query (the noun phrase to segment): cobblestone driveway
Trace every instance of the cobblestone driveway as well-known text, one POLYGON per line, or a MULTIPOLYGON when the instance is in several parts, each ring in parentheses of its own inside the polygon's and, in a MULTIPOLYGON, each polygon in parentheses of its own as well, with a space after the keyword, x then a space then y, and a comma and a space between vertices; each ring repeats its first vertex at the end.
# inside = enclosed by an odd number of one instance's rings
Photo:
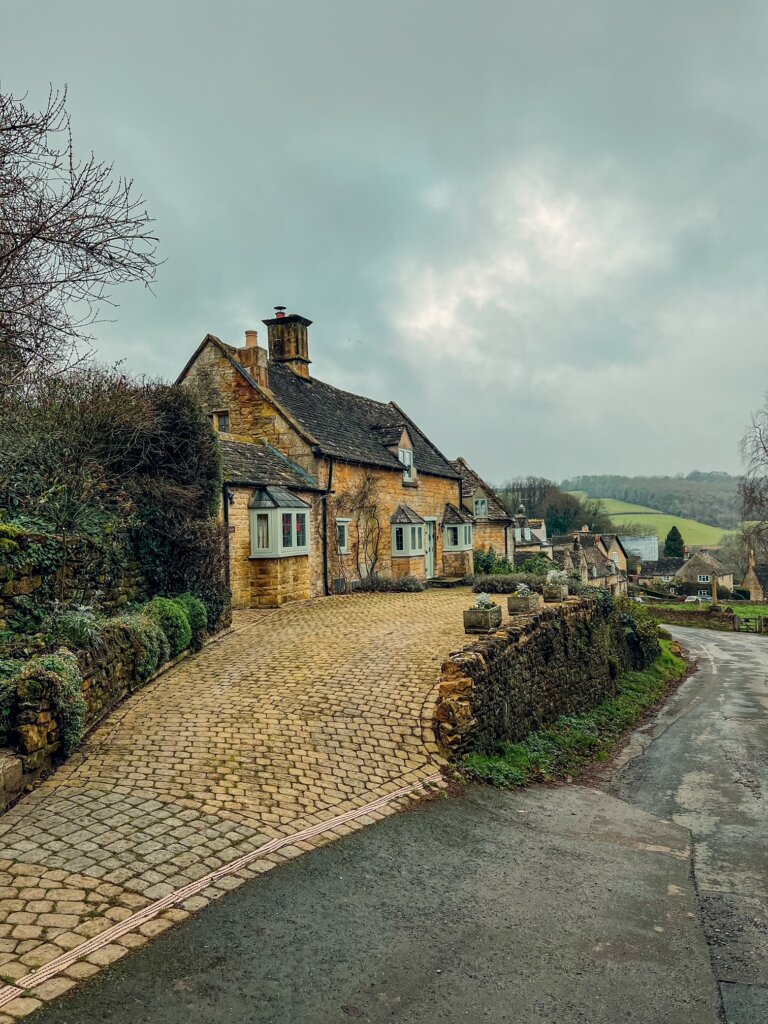
MULTIPOLYGON (((278 610, 241 613, 230 633, 159 678, 119 708, 91 734, 79 754, 0 819, 0 977, 11 984, 140 910, 277 837, 289 836, 435 773, 436 749, 428 722, 440 661, 464 642, 461 615, 467 592, 434 590, 414 595, 362 595, 319 600, 278 610)), ((0 1008, 0 1024, 24 1015, 75 984, 253 875, 394 809, 389 809, 267 856, 88 955, 0 1008)))

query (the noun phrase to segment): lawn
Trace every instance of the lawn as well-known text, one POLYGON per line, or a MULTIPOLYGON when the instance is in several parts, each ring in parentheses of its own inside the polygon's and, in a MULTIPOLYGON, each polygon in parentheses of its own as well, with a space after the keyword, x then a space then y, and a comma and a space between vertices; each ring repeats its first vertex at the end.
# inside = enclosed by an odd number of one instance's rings
POLYGON ((701 523, 697 521, 663 513, 648 507, 612 499, 599 499, 616 528, 620 533, 622 523, 637 522, 648 525, 649 533, 656 533, 662 541, 673 526, 677 526, 685 543, 691 546, 713 546, 719 544, 723 536, 735 532, 701 523))
MULTIPOLYGON (((744 618, 768 617, 768 604, 744 604, 737 602, 721 601, 718 607, 731 609, 738 616, 744 618)), ((652 610, 656 608, 670 608, 679 610, 692 611, 704 614, 711 605, 706 604, 702 607, 692 604, 664 602, 647 606, 652 610)))

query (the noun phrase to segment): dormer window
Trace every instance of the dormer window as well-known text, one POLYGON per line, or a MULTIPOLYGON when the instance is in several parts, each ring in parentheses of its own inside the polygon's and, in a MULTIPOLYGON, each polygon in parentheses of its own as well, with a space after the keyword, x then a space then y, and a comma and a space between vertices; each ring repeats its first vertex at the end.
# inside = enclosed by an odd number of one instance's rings
POLYGON ((698 574, 698 583, 709 583, 711 580, 710 574, 698 574))
POLYGON ((404 467, 403 472, 403 479, 404 483, 410 483, 414 482, 414 468, 413 453, 412 449, 404 448, 398 448, 398 458, 404 467))
POLYGON ((483 497, 476 497, 474 500, 474 516, 477 518, 486 518, 488 514, 488 505, 487 498, 483 497))

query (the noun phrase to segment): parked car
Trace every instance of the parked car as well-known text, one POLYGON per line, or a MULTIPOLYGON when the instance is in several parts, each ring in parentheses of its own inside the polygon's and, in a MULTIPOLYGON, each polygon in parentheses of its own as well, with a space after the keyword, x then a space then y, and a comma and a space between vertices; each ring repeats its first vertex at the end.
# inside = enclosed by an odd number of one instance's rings
POLYGON ((713 602, 711 596, 704 596, 693 595, 685 597, 684 603, 693 603, 698 604, 709 603, 713 602))

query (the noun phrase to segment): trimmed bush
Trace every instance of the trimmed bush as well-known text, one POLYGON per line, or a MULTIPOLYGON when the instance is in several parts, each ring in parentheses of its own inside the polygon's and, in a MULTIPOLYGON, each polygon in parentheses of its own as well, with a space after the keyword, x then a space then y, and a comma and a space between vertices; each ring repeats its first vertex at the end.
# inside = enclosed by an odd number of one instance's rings
POLYGON ((170 659, 170 644, 164 632, 154 619, 142 614, 130 614, 111 620, 104 626, 103 633, 108 634, 110 630, 117 629, 124 631, 130 641, 135 653, 135 673, 137 682, 142 683, 148 679, 166 662, 170 659))
POLYGON ((360 582, 356 589, 366 592, 421 592, 425 590, 425 585, 418 578, 411 576, 397 578, 372 575, 360 582))
POLYGON ((531 590, 542 594, 545 581, 545 577, 539 574, 527 573, 510 573, 506 574, 480 575, 474 577, 472 589, 476 593, 484 593, 507 594, 516 592, 519 585, 524 584, 531 590))
POLYGON ((189 621, 192 632, 193 646, 199 650, 201 639, 208 627, 208 614, 206 606, 202 600, 188 592, 173 599, 185 612, 189 621))
POLYGON ((156 597, 147 604, 144 612, 145 616, 157 623, 167 638, 170 646, 170 657, 175 657, 190 646, 192 638, 192 629, 187 615, 183 607, 172 599, 160 597, 156 597))

